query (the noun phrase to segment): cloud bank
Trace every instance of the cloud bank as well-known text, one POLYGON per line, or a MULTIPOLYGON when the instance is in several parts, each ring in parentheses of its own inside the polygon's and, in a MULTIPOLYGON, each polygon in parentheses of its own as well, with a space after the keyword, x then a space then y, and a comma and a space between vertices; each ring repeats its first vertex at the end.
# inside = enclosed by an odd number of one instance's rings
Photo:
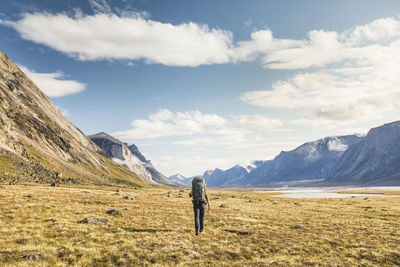
MULTIPOLYGON (((369 24, 357 26, 342 33, 319 31, 311 31, 308 35, 308 40, 299 41, 296 45, 280 45, 280 48, 264 54, 262 60, 264 67, 272 69, 303 69, 288 80, 275 81, 269 90, 261 90, 249 91, 242 94, 241 100, 249 104, 266 108, 291 110, 300 113, 302 117, 294 120, 293 124, 310 125, 316 127, 334 128, 344 124, 352 124, 364 121, 384 118, 386 114, 400 111, 400 21, 393 18, 377 19, 369 24)), ((251 53, 261 53, 259 47, 251 53)), ((280 41, 272 39, 271 44, 280 41)))
POLYGON ((132 122, 132 129, 113 133, 116 136, 125 139, 133 140, 138 139, 151 139, 155 138, 176 136, 185 138, 183 140, 175 142, 176 145, 189 146, 222 146, 247 144, 250 140, 254 141, 254 138, 248 138, 261 131, 271 131, 279 129, 284 125, 281 120, 259 115, 246 115, 232 116, 228 119, 215 114, 203 114, 199 111, 176 112, 172 112, 167 109, 160 109, 157 113, 151 114, 148 119, 137 119, 132 122))

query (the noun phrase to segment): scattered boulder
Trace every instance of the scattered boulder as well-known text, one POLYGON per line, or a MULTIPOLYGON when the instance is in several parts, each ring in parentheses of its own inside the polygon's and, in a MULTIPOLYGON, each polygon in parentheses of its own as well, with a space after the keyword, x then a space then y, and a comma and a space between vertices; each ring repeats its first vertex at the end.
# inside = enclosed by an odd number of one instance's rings
POLYGON ((226 204, 222 204, 218 207, 223 208, 229 208, 226 204))
POLYGON ((186 191, 182 189, 180 190, 178 191, 180 192, 184 192, 186 191))
POLYGON ((24 195, 24 197, 28 198, 32 198, 32 195, 24 195))
POLYGON ((124 199, 130 200, 134 200, 134 197, 130 195, 126 195, 128 196, 124 196, 124 199))
POLYGON ((254 201, 250 199, 248 202, 250 203, 254 203, 254 201))
POLYGON ((87 217, 85 218, 81 221, 78 223, 89 224, 107 224, 109 223, 108 219, 102 218, 91 217, 87 217))
POLYGON ((112 209, 106 212, 108 215, 118 216, 122 216, 122 215, 119 211, 115 209, 112 209))
POLYGON ((30 254, 28 255, 24 255, 23 258, 25 260, 32 261, 36 261, 41 259, 41 255, 37 254, 30 254))
POLYGON ((171 192, 169 190, 168 195, 168 197, 171 198, 172 196, 171 192))
POLYGON ((56 183, 52 182, 54 183, 51 183, 51 187, 56 187, 56 183))
POLYGON ((118 187, 116 191, 118 194, 120 191, 120 189, 118 187))

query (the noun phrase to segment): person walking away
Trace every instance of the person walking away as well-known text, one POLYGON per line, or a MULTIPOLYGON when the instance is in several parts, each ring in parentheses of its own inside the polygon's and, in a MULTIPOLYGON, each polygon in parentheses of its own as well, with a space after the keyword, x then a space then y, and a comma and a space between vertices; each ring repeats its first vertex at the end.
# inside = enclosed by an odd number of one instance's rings
POLYGON ((193 202, 194 213, 195 227, 195 234, 197 235, 204 232, 204 223, 205 207, 207 203, 209 210, 210 208, 210 204, 207 192, 206 184, 203 178, 201 177, 195 177, 192 181, 192 188, 190 194, 189 192, 189 196, 193 198, 192 202, 193 202))

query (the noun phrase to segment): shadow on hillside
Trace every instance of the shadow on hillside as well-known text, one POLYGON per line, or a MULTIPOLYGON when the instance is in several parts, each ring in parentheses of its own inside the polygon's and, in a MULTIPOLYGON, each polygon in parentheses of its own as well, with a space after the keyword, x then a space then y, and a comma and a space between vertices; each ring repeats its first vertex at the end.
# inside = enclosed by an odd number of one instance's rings
POLYGON ((129 228, 121 228, 129 232, 146 232, 150 233, 165 232, 170 232, 173 230, 163 229, 145 229, 129 228))

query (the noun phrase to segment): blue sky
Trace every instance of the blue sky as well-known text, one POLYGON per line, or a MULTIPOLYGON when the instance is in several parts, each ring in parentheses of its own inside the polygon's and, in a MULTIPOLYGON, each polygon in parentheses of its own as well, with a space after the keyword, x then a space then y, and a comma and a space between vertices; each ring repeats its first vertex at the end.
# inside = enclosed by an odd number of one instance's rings
POLYGON ((282 150, 289 150, 305 142, 328 136, 366 132, 369 128, 399 119, 400 104, 400 1, 394 1, 209 1, 95 0, 81 1, 20 1, 2 0, 0 4, 0 48, 34 80, 71 122, 87 134, 105 131, 128 143, 135 143, 148 158, 167 176, 179 172, 187 176, 201 173, 207 169, 231 167, 237 163, 259 159, 271 159, 282 150))

